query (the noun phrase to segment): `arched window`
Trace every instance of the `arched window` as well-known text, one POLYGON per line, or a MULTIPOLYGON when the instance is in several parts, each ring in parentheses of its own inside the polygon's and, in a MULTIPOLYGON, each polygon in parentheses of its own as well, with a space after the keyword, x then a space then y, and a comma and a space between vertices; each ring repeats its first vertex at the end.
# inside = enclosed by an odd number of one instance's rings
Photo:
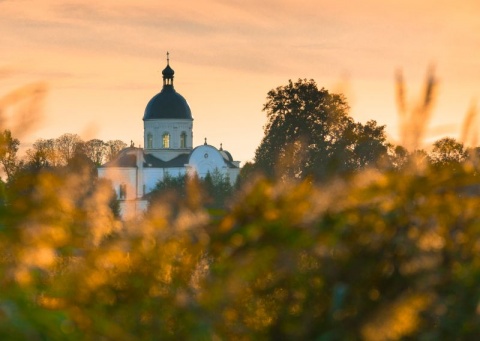
POLYGON ((170 134, 168 133, 164 133, 162 139, 162 147, 165 148, 170 148, 170 134))
POLYGON ((187 135, 186 132, 182 132, 180 136, 180 148, 186 148, 187 135))
POLYGON ((153 137, 151 133, 148 133, 147 136, 147 148, 153 148, 153 137))

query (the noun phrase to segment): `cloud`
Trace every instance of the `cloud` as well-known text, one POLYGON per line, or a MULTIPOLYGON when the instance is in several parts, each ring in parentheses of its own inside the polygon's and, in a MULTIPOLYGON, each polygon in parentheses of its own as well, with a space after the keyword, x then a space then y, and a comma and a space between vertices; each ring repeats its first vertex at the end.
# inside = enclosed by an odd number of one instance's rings
POLYGON ((23 77, 33 78, 38 79, 59 80, 64 79, 71 79, 78 76, 74 74, 75 73, 56 70, 41 69, 37 69, 30 67, 17 65, 8 66, 0 67, 0 78, 23 77))

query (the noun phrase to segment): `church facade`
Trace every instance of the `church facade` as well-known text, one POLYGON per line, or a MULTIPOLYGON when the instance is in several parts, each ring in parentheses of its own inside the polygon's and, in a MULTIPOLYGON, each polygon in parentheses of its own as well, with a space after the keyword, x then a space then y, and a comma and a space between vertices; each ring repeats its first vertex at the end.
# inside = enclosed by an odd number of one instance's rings
POLYGON ((206 138, 203 145, 193 148, 193 119, 190 107, 184 97, 175 90, 173 85, 174 71, 169 64, 169 59, 167 54, 167 67, 162 71, 163 79, 163 89, 149 101, 146 107, 143 118, 144 124, 144 148, 131 146, 122 150, 116 158, 98 168, 98 175, 111 181, 120 204, 121 214, 123 218, 133 217, 145 211, 148 205, 148 195, 155 187, 158 182, 163 180, 167 175, 172 177, 197 174, 200 178, 204 178, 207 174, 216 171, 229 178, 232 184, 236 181, 240 171, 240 161, 234 161, 230 153, 222 148, 218 149, 208 144, 206 138))

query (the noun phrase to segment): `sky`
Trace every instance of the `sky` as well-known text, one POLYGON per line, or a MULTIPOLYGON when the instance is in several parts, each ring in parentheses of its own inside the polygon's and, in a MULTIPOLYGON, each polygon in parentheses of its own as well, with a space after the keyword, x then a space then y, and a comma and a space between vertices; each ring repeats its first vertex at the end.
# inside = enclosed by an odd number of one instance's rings
MULTIPOLYGON (((26 147, 38 138, 53 138, 65 133, 77 133, 83 138, 118 139, 143 145, 143 114, 147 103, 162 87, 162 71, 166 64, 166 52, 170 51, 170 65, 175 71, 174 87, 189 102, 194 120, 194 145, 202 144, 206 137, 209 144, 226 149, 243 164, 252 159, 262 138, 267 116, 262 110, 268 91, 298 78, 314 79, 318 85, 331 91, 344 93, 351 108, 350 113, 355 120, 363 122, 373 119, 380 125, 385 125, 390 141, 398 144, 398 117, 395 100, 395 71, 401 70, 405 78, 408 102, 414 104, 420 96, 428 68, 433 66, 439 85, 436 103, 427 132, 427 142, 449 135, 458 138, 466 114, 480 93, 480 2, 476 0, 443 1, 439 0, 371 0, 347 1, 267 0, 261 1, 245 0, 217 1, 213 0, 177 1, 104 0, 95 2, 55 0, 0 0, 0 98, 26 85, 41 84, 47 91, 42 107, 43 119, 29 129, 16 128, 22 144, 26 147)), ((3 125, 13 124, 15 117, 10 117, 3 125)))

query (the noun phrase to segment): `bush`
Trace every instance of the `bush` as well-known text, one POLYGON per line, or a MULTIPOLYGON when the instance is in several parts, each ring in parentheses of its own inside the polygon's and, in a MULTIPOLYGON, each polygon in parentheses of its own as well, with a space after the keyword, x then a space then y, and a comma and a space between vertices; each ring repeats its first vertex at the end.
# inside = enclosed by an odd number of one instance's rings
POLYGON ((111 189, 102 182, 93 187, 86 186, 88 175, 45 172, 19 179, 16 190, 23 193, 21 197, 13 198, 1 220, 1 248, 0 337, 11 339, 102 339, 129 340, 168 339, 357 339, 374 340, 403 339, 471 338, 479 333, 480 264, 479 253, 480 220, 477 213, 480 202, 477 172, 470 166, 455 170, 434 167, 393 172, 365 171, 350 179, 334 181, 322 188, 307 182, 278 184, 261 178, 243 188, 230 209, 219 219, 213 219, 198 205, 171 206, 157 203, 143 219, 126 223, 115 219, 109 206, 111 189))

